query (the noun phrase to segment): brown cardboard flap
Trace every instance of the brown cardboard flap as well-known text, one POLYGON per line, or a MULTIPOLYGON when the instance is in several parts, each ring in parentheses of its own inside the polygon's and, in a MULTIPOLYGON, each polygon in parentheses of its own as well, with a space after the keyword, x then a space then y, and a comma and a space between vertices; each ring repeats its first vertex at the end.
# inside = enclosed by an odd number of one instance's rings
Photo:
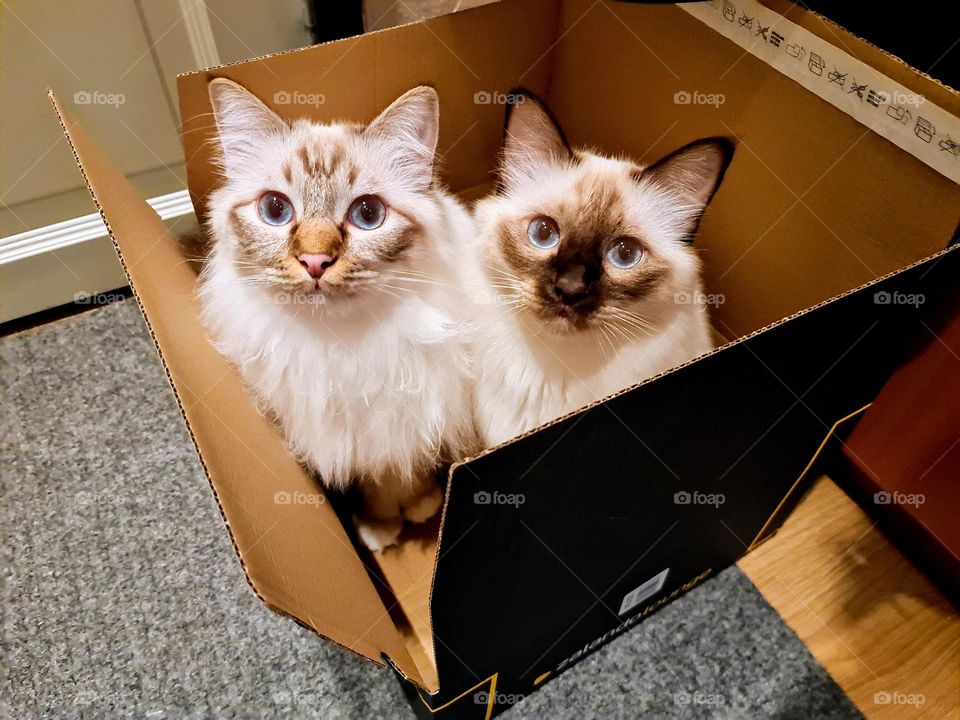
POLYGON ((422 682, 415 665, 363 565, 334 512, 317 485, 291 456, 273 424, 255 408, 233 367, 209 344, 200 321, 194 291, 196 275, 162 220, 76 123, 65 115, 60 104, 50 95, 88 186, 112 236, 200 456, 249 583, 257 595, 274 610, 292 616, 320 634, 379 663, 384 653, 408 678, 422 682))
POLYGON ((319 123, 343 120, 367 123, 400 94, 419 84, 432 84, 440 96, 439 166, 444 180, 455 191, 490 182, 502 137, 504 110, 503 95, 520 83, 540 94, 545 93, 549 78, 558 12, 556 0, 505 1, 448 16, 290 52, 178 76, 178 87, 189 188, 199 214, 205 213, 205 198, 218 182, 212 156, 217 140, 207 89, 210 79, 223 76, 243 85, 286 120, 308 118, 319 123))
MULTIPOLYGON (((694 242, 702 254, 707 291, 725 298, 712 314, 717 328, 727 336, 738 337, 943 249, 960 217, 960 187, 920 161, 907 154, 675 6, 565 0, 547 100, 573 144, 592 143, 607 152, 622 153, 650 162, 697 138, 720 135, 738 141, 735 156, 694 242), (676 104, 673 96, 681 91, 723 95, 720 106, 676 104)), ((944 108, 957 112, 957 97, 950 90, 923 78, 914 70, 865 45, 859 55, 863 62, 896 74, 896 79, 909 87, 919 87, 944 108)))

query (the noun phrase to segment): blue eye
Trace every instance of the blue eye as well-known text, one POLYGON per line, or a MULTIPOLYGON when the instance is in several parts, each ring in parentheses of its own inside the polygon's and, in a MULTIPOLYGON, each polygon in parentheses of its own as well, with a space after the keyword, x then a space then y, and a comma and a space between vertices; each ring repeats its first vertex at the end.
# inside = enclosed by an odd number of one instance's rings
POLYGON ((356 199, 351 205, 347 214, 349 221, 358 228, 365 230, 374 230, 382 225, 386 216, 386 207, 382 200, 374 195, 365 195, 356 199))
POLYGON ((549 217, 543 216, 538 216, 529 223, 527 231, 528 237, 531 243, 536 247, 542 249, 550 249, 558 245, 560 239, 559 230, 555 221, 549 217))
POLYGON ((294 218, 294 211, 292 203, 286 196, 281 193, 273 191, 268 191, 263 194, 258 201, 257 206, 257 211, 260 218, 266 223, 273 226, 282 226, 287 224, 294 218))
POLYGON ((642 259, 644 254, 641 245, 636 239, 628 237, 620 237, 613 241, 606 253, 606 259, 610 264, 619 269, 628 269, 637 265, 642 259))

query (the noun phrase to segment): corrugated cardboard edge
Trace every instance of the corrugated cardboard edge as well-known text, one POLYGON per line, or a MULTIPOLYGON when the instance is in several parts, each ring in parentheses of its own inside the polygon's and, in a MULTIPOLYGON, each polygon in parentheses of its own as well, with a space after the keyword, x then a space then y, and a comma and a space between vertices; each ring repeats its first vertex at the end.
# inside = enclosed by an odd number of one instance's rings
MULTIPOLYGON (((246 582, 257 599, 272 611, 290 619, 322 638, 376 665, 392 667, 400 676, 418 686, 423 687, 422 679, 404 672, 385 652, 378 658, 369 657, 327 636, 286 611, 270 603, 259 591, 253 582, 214 483, 188 419, 179 393, 173 381, 172 375, 149 318, 144 310, 137 290, 131 281, 130 287, 166 377, 215 501, 246 582)), ((130 277, 118 242, 108 219, 96 196, 71 135, 61 106, 53 90, 48 88, 47 93, 84 182, 107 230, 125 274, 130 277)))

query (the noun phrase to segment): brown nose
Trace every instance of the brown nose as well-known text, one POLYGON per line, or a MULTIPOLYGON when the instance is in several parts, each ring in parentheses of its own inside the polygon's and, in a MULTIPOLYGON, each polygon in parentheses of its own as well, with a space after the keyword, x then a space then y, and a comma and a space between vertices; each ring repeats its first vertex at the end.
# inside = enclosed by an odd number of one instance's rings
POLYGON ((586 268, 581 264, 565 270, 555 279, 554 292, 558 300, 568 305, 574 305, 588 297, 588 285, 586 281, 586 268))
POLYGON ((313 279, 319 279, 327 269, 335 263, 337 258, 326 254, 315 254, 303 253, 298 258, 299 262, 313 279))

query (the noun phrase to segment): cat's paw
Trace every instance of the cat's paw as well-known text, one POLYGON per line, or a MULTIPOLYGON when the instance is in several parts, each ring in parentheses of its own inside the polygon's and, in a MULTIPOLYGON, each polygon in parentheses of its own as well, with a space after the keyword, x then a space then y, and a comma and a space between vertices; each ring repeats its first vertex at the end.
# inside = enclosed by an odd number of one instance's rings
POLYGON ((383 520, 378 520, 367 517, 355 516, 354 521, 358 536, 363 545, 373 552, 377 552, 396 543, 403 526, 403 518, 399 517, 383 520))
POLYGON ((443 502, 443 495, 439 486, 435 485, 426 493, 416 498, 406 505, 404 507, 402 511, 404 518, 413 523, 422 523, 428 520, 434 516, 440 508, 443 502))

